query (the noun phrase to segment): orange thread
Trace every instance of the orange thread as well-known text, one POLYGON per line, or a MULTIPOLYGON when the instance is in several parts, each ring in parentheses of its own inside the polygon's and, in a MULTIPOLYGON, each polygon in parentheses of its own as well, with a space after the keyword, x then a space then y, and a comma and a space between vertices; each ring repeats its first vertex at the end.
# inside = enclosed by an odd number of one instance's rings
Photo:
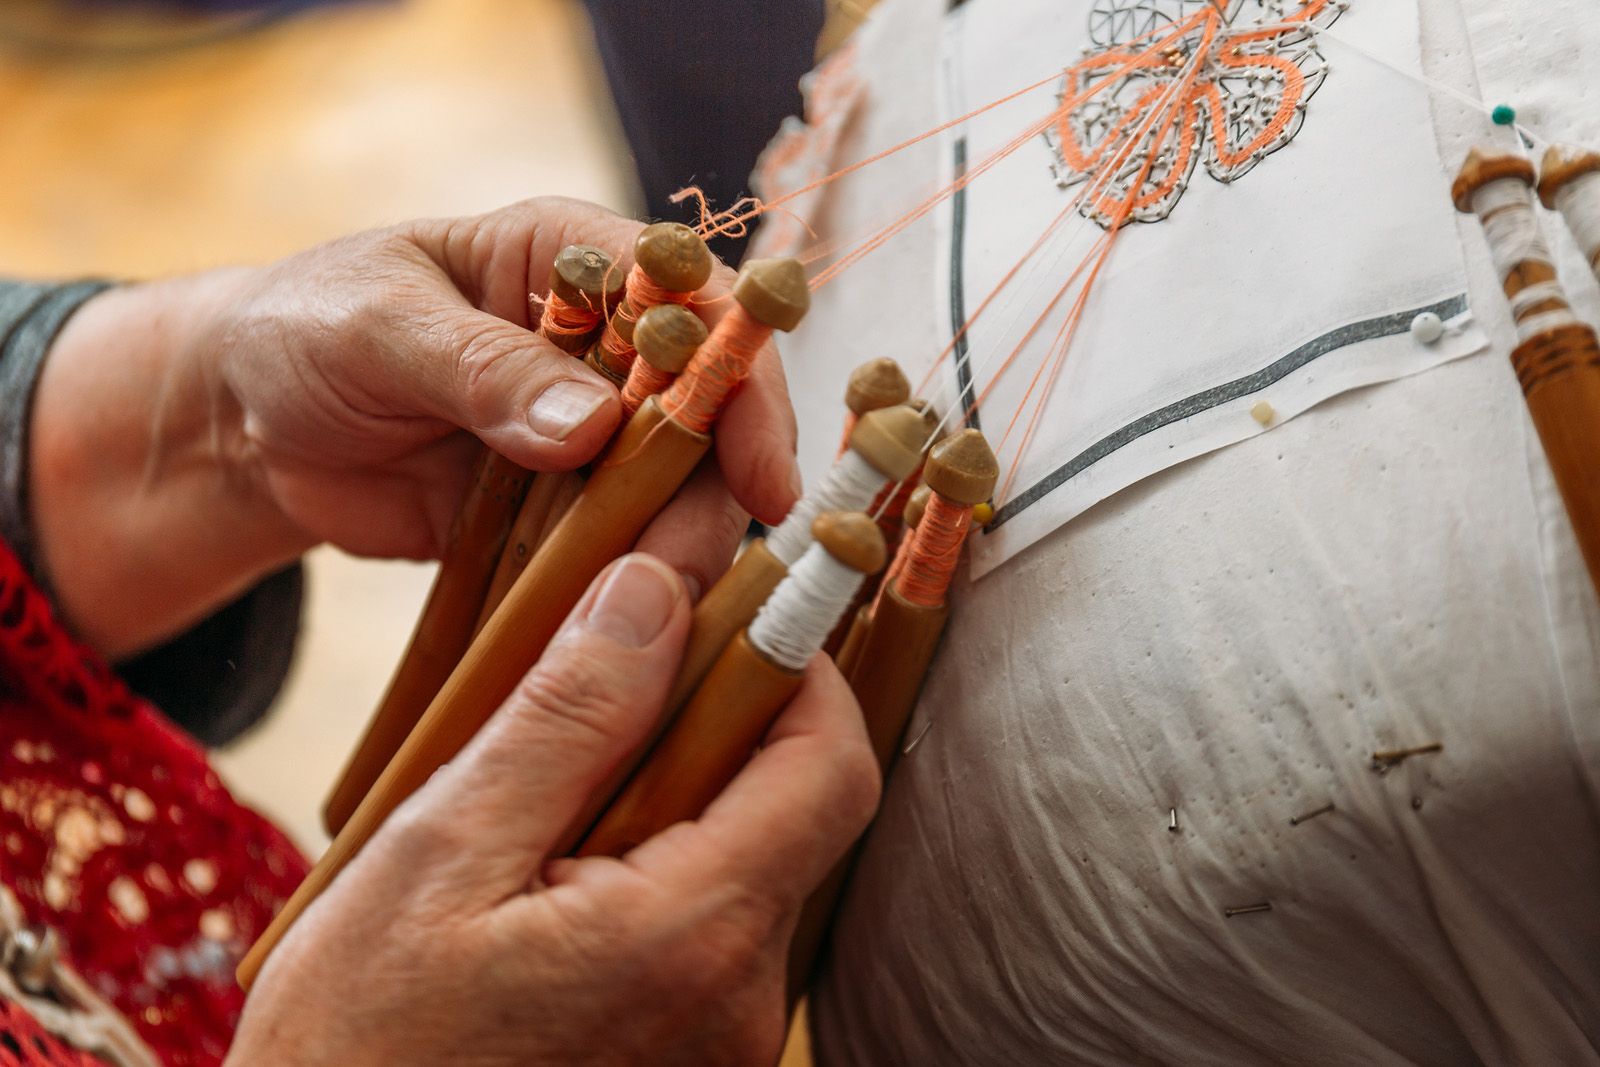
POLYGON ((859 421, 859 416, 854 412, 847 409, 846 416, 836 458, 841 457, 849 450, 850 439, 859 421))
POLYGON ((545 337, 566 350, 578 347, 578 342, 599 327, 604 317, 603 309, 577 305, 568 302, 552 291, 544 299, 538 328, 545 337))
POLYGON ((936 608, 943 605, 972 517, 973 507, 958 504, 933 492, 929 498, 923 517, 911 535, 911 543, 895 586, 902 599, 914 606, 936 608))
POLYGON ((644 311, 665 303, 688 304, 694 294, 666 289, 654 281, 637 263, 629 271, 626 281, 626 294, 609 322, 596 349, 596 358, 603 368, 619 377, 627 376, 635 359, 637 349, 619 333, 616 325, 619 319, 633 326, 644 311))
POLYGON ((626 413, 630 417, 649 397, 660 393, 673 383, 674 374, 657 368, 643 358, 635 359, 630 368, 627 379, 620 394, 620 399, 626 413))
POLYGON ((725 402, 748 375, 761 347, 771 335, 772 329, 755 319, 736 302, 717 324, 684 371, 660 396, 664 412, 685 428, 698 433, 708 432, 725 402))

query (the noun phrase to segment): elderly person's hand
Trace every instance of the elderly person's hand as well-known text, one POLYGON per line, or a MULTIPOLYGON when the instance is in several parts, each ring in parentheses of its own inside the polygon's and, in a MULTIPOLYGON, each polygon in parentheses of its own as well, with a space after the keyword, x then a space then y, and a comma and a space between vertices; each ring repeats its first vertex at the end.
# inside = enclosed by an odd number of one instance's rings
POLYGON ((621 858, 558 859, 549 852, 589 795, 646 733, 670 686, 689 621, 688 599, 676 572, 647 556, 633 554, 602 574, 525 682, 465 751, 404 805, 275 949, 252 992, 229 1063, 234 1067, 343 1065, 764 1064, 776 1062, 783 1034, 785 952, 800 904, 863 828, 877 800, 877 771, 855 703, 832 664, 819 656, 758 754, 698 821, 676 825, 621 858))
MULTIPOLYGON (((31 429, 31 508, 46 564, 67 619, 104 653, 120 656, 172 635, 315 543, 326 541, 366 555, 427 558, 440 554, 481 440, 529 469, 566 469, 587 461, 601 448, 621 416, 614 390, 593 372, 534 333, 528 295, 543 292, 552 258, 565 243, 588 243, 611 251, 626 270, 640 224, 576 201, 543 198, 476 218, 417 222, 340 240, 267 267, 229 270, 111 290, 87 303, 61 332, 41 378, 31 429)), ((686 491, 688 499, 648 539, 646 545, 702 584, 725 566, 748 511, 767 521, 780 518, 794 498, 793 423, 776 357, 770 351, 719 422, 717 458, 686 491)), ((727 292, 732 271, 718 269, 704 296, 727 292)))

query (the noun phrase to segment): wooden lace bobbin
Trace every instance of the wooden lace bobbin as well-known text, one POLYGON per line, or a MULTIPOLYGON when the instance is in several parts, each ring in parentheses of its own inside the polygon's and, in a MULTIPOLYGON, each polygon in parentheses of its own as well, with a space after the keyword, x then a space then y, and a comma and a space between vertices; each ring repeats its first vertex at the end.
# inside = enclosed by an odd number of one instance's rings
POLYGON ((540 315, 539 332, 550 342, 570 354, 580 355, 587 349, 609 314, 618 306, 624 291, 625 273, 617 268, 612 257, 598 248, 582 245, 568 245, 555 258, 548 279, 548 294, 540 315))
POLYGON ((825 512, 812 523, 814 542, 775 590, 751 625, 730 642, 677 718, 582 843, 577 855, 620 855, 677 822, 697 818, 739 772, 799 686, 806 663, 813 657, 863 575, 882 568, 887 552, 876 525, 861 512, 825 512))
MULTIPOLYGON (((696 604, 678 674, 654 731, 638 749, 640 757, 670 726, 726 648, 749 623, 811 543, 811 531, 820 513, 861 509, 870 498, 875 486, 902 476, 920 459, 920 421, 911 409, 901 406, 867 413, 857 425, 848 454, 792 508, 789 516, 768 537, 753 540, 725 573, 696 604)), ((640 760, 624 761, 595 793, 587 815, 592 821, 628 778, 640 760)))
POLYGON ((494 565, 508 539, 514 519, 528 487, 529 472, 486 448, 474 471, 466 498, 454 523, 433 584, 401 660, 364 733, 326 799, 321 816, 329 835, 337 834, 408 735, 468 647, 478 613, 491 580, 494 565))
POLYGON ((1551 145, 1541 160, 1538 193, 1541 201, 1548 208, 1559 212, 1589 263, 1593 273, 1600 281, 1600 152, 1569 145, 1551 145))
MULTIPOLYGON (((931 492, 896 580, 886 581, 875 605, 852 671, 845 673, 863 709, 868 735, 881 768, 886 775, 949 615, 946 593, 959 546, 969 526, 974 509, 990 499, 999 474, 996 458, 980 431, 967 429, 945 439, 930 453, 924 475, 931 492), (899 588, 913 576, 914 596, 908 599, 899 588)), ((802 909, 791 947, 788 972, 791 1004, 807 984, 845 882, 851 858, 840 863, 802 909)))
POLYGON ((650 396, 658 394, 672 383, 708 336, 707 327, 699 317, 681 305, 667 304, 651 308, 642 313, 634 328, 633 339, 637 354, 621 392, 621 399, 625 412, 630 415, 650 396))
MULTIPOLYGON (((922 483, 922 466, 920 462, 910 476, 887 485, 867 509, 878 523, 893 556, 904 542, 904 519, 911 497, 922 483)), ((861 609, 876 597, 884 575, 874 575, 864 582, 855 603, 825 644, 824 651, 836 659, 847 640, 861 609)), ((940 417, 928 401, 917 397, 907 403, 920 413, 924 421, 924 453, 934 444, 941 429, 940 417)))
MULTIPOLYGON (((912 535, 924 512, 932 491, 925 483, 917 486, 908 500, 902 519, 903 534, 882 579, 883 584, 890 584, 903 566, 912 542, 912 535)), ((872 603, 859 604, 851 617, 846 636, 834 658, 842 674, 848 677, 858 659, 861 647, 871 622, 872 603)))
POLYGON ((1457 208, 1479 215, 1521 339, 1510 358, 1593 583, 1600 592, 1600 348, 1594 330, 1575 317, 1556 278, 1551 256, 1539 232, 1532 205, 1533 168, 1519 156, 1490 156, 1475 149, 1468 157, 1452 189, 1457 208))
POLYGON ((756 260, 745 265, 733 289, 733 304, 676 384, 692 395, 668 408, 663 397, 651 398, 619 433, 571 508, 554 529, 443 686, 420 721, 311 872, 240 964, 237 979, 247 989, 274 945, 398 806, 469 741, 512 691, 600 571, 631 548, 642 531, 680 487, 710 447, 709 427, 775 329, 792 330, 810 304, 803 268, 794 260, 756 260))
POLYGON ((634 327, 642 313, 652 307, 666 303, 683 304, 708 281, 714 265, 714 258, 702 239, 691 228, 679 223, 657 223, 643 228, 635 242, 634 263, 627 276, 626 294, 587 358, 589 364, 621 388, 625 383, 636 352, 633 342, 634 327))
MULTIPOLYGON (((500 562, 518 543, 518 523, 530 497, 531 473, 485 447, 441 566, 408 647, 364 734, 330 792, 323 809, 323 824, 329 835, 336 835, 414 726, 475 635, 500 562)), ((622 277, 609 254, 591 246, 569 245, 556 254, 549 276, 549 292, 539 321, 540 334, 568 353, 581 352, 621 293, 622 277)))
POLYGON ((845 394, 847 414, 839 446, 839 455, 848 449, 851 434, 859 417, 871 411, 907 403, 911 393, 910 384, 898 363, 886 356, 860 365, 850 373, 845 394))

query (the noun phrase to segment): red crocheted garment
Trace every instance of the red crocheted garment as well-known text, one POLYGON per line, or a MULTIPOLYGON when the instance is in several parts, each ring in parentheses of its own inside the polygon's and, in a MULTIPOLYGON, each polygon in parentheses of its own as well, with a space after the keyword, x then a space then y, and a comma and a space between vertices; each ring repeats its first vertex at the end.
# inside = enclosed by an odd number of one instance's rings
MULTIPOLYGON (((232 976, 235 963, 307 872, 306 861, 282 832, 234 800, 208 765, 202 748, 126 688, 105 663, 66 634, 8 546, 0 541, 0 880, 14 893, 31 920, 59 930, 74 968, 125 1015, 164 1063, 177 1067, 220 1064, 244 1002, 232 976)), ((25 1023, 16 1007, 0 1000, 0 1067, 93 1063, 25 1023)))

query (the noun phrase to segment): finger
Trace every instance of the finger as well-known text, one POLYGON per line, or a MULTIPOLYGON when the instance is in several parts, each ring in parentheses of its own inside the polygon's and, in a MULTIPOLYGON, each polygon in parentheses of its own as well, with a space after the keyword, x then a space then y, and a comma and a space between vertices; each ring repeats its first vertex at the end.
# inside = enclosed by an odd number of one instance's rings
POLYGON ((727 569, 748 525, 748 513, 733 499, 714 460, 708 458, 702 462, 685 486, 656 518, 638 542, 638 550, 649 553, 674 567, 685 581, 691 600, 697 600, 727 569))
POLYGON ((660 710, 675 672, 689 620, 688 599, 674 570, 647 555, 633 554, 616 562, 598 577, 536 665, 464 752, 417 794, 413 810, 396 813, 396 834, 412 836, 408 864, 427 863, 436 882, 475 902, 497 901, 525 889, 590 796, 643 739, 660 710))
POLYGON ((407 320, 413 357, 402 366, 421 368, 420 383, 430 413, 469 430, 502 455, 532 470, 567 470, 590 460, 611 436, 622 415, 615 388, 585 364, 523 327, 474 308, 441 281, 435 309, 407 320))
POLYGON ((502 454, 534 470, 570 469, 592 458, 613 432, 622 413, 613 387, 581 362, 538 336, 529 298, 547 293, 550 266, 562 246, 575 243, 596 245, 614 256, 619 272, 630 267, 633 241, 642 225, 592 204, 560 198, 540 198, 469 219, 422 221, 402 230, 403 238, 421 252, 437 284, 431 287, 439 306, 406 316, 416 357, 406 363, 435 371, 427 385, 428 413, 469 429, 502 454))
POLYGON ((817 886, 864 829, 877 805, 881 779, 858 705, 841 675, 827 657, 817 656, 808 667, 802 687, 769 732, 764 746, 694 824, 682 824, 646 842, 625 856, 625 862, 651 876, 694 890, 732 879, 754 895, 795 907, 817 886))

